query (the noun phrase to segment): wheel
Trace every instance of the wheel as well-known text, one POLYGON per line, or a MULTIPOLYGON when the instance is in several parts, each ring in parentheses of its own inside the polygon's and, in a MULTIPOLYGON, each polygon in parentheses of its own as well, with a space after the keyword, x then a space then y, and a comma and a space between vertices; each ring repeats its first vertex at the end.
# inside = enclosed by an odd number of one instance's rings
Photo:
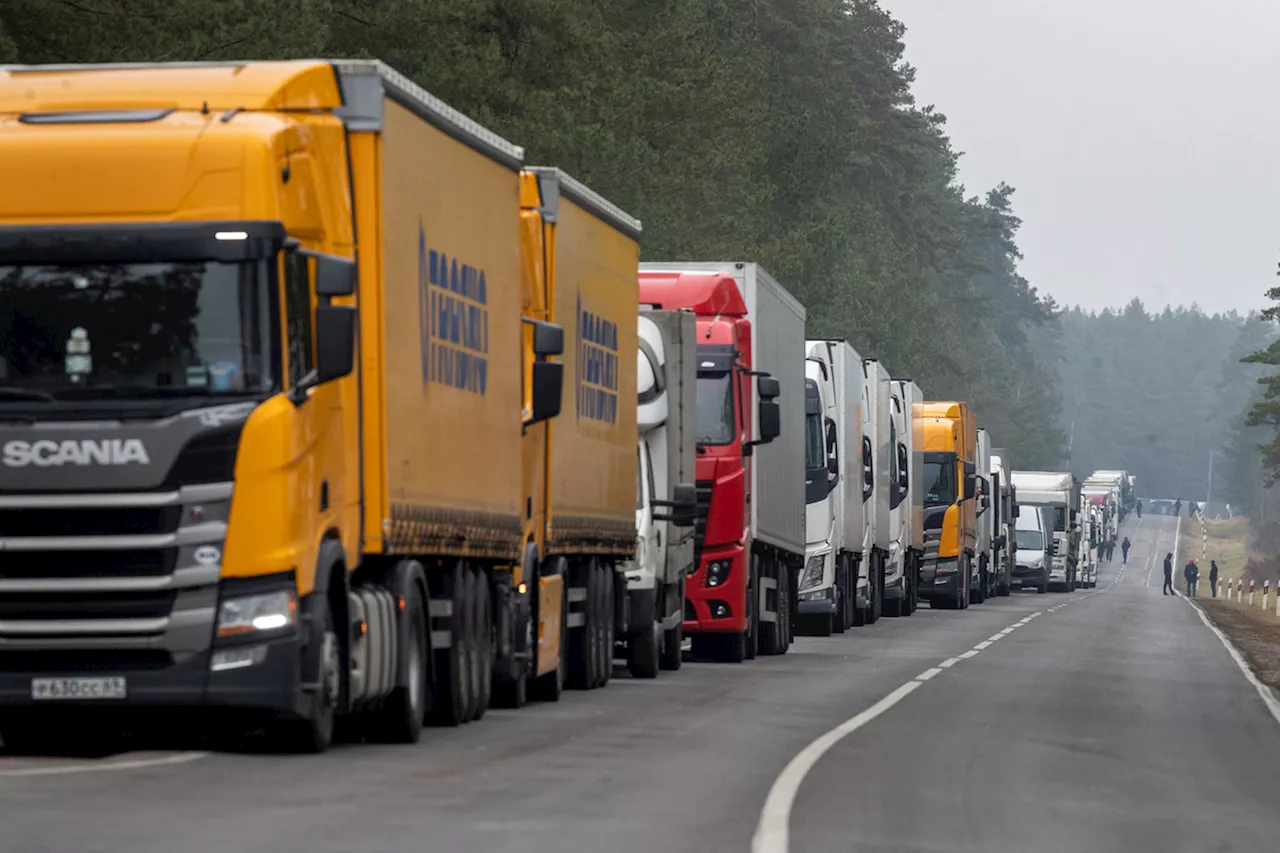
POLYGON ((782 653, 786 639, 786 628, 783 608, 785 603, 784 578, 775 576, 776 581, 774 603, 774 622, 760 622, 759 637, 759 655, 777 655, 782 653))
POLYGON ((748 613, 748 625, 744 639, 744 651, 745 659, 755 659, 760 651, 760 640, 761 626, 759 608, 760 592, 760 578, 759 557, 753 554, 749 558, 749 564, 751 568, 745 600, 748 613))
POLYGON ((842 566, 837 573, 837 582, 835 590, 835 606, 831 617, 832 633, 843 634, 847 629, 845 602, 848 596, 847 587, 847 572, 842 566))
POLYGON ((629 637, 627 644, 627 665, 632 677, 650 679, 656 677, 660 668, 660 660, 663 632, 660 623, 655 622, 646 630, 642 629, 629 637))
POLYGON ((794 640, 792 609, 791 570, 785 565, 779 565, 779 595, 778 616, 781 626, 779 632, 780 636, 778 654, 783 655, 787 653, 794 640))
POLYGON ((598 659, 601 640, 598 611, 600 577, 595 559, 590 559, 582 570, 585 592, 583 603, 583 626, 572 629, 569 640, 569 665, 567 685, 570 689, 587 690, 596 686, 600 670, 598 659))
POLYGON ((470 697, 473 678, 470 671, 473 658, 470 649, 472 634, 470 624, 472 617, 471 591, 472 587, 471 572, 460 562, 455 565, 452 575, 444 580, 444 598, 452 603, 452 614, 450 618, 451 644, 448 649, 439 650, 435 653, 436 691, 428 719, 433 725, 456 726, 468 721, 473 702, 470 697))
POLYGON ((745 632, 714 634, 708 636, 714 638, 714 656, 717 661, 727 663, 741 663, 746 659, 747 643, 745 632))
POLYGON ((597 578, 595 635, 596 639, 596 657, 594 663, 594 688, 600 688, 606 685, 611 675, 614 644, 612 615, 613 616, 612 596, 609 582, 612 576, 612 569, 596 560, 595 569, 597 578))
MULTIPOLYGON (((495 673, 490 686, 490 707, 517 709, 523 707, 529 699, 530 673, 529 660, 517 660, 515 675, 495 673)), ((535 614, 524 602, 524 596, 535 597, 537 591, 529 591, 515 599, 515 615, 508 618, 525 620, 535 618, 535 614)), ((531 636, 527 622, 512 627, 513 634, 524 634, 527 638, 531 636)), ((530 655, 536 654, 536 644, 527 640, 527 650, 530 655)), ((497 659, 496 641, 499 628, 495 626, 494 638, 495 642, 493 661, 497 659)), ((532 577, 536 588, 536 576, 531 571, 525 577, 532 577)))
POLYGON ((274 751, 314 754, 325 752, 333 740, 336 712, 341 689, 342 662, 338 638, 334 628, 332 606, 326 603, 322 610, 320 663, 320 682, 314 714, 310 719, 294 719, 276 720, 269 724, 266 731, 268 744, 274 751))
POLYGON ((1046 594, 1048 590, 1048 585, 1047 581, 1041 581, 1037 588, 1038 594, 1046 594))
POLYGON ((674 627, 664 632, 663 637, 662 649, 659 660, 659 665, 661 669, 669 671, 678 671, 682 665, 683 628, 682 621, 674 627))
POLYGON ((426 713, 428 681, 427 657, 426 606, 419 591, 406 595, 403 620, 407 627, 407 642, 401 653, 405 656, 406 684, 395 689, 369 719, 367 731, 370 739, 385 743, 415 743, 419 740, 426 713))
POLYGON ((884 577, 883 566, 877 565, 869 575, 869 604, 866 624, 871 625, 875 624, 883 613, 883 587, 884 577))
MULTIPOLYGON (((561 697, 568 678, 568 670, 569 638, 567 625, 568 605, 567 587, 562 587, 559 627, 558 660, 556 669, 535 678, 532 685, 534 698, 541 701, 557 702, 561 697)), ((534 618, 533 632, 537 635, 541 614, 537 613, 534 618)), ((567 576, 562 572, 561 577, 567 580, 567 576)), ((534 652, 536 660, 536 647, 534 652)))
POLYGON ((604 619, 603 628, 604 638, 603 661, 603 675, 601 686, 607 685, 612 678, 613 670, 614 651, 616 647, 617 637, 615 618, 615 583, 617 579, 617 575, 612 565, 603 565, 604 607, 604 619))
POLYGON ((476 675, 476 705, 471 720, 479 720, 484 716, 490 705, 496 642, 493 629, 490 587, 488 574, 481 567, 473 571, 473 599, 475 603, 473 621, 473 670, 476 675))

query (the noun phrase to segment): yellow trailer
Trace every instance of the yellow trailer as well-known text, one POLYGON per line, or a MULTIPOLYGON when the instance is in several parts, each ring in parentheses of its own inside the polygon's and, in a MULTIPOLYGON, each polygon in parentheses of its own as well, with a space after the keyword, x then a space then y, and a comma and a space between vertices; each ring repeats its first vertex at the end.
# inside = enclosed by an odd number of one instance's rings
POLYGON ((416 741, 425 715, 451 725, 480 717, 491 701, 522 705, 528 686, 554 700, 568 676, 601 670, 599 642, 612 635, 616 609, 603 606, 612 564, 631 554, 618 483, 634 488, 635 406, 607 421, 609 392, 633 400, 636 349, 608 326, 623 303, 634 316, 637 223, 575 182, 560 203, 533 202, 540 173, 523 171, 523 152, 377 61, 295 61, 0 68, 0 363, 6 386, 0 401, 0 546, 7 558, 0 594, 0 735, 8 747, 39 739, 46 708, 222 707, 250 713, 285 747, 324 750, 341 714, 374 740, 416 741), (597 392, 585 403, 569 408, 568 391, 584 383, 597 392), (566 329, 590 352, 566 347, 566 329))

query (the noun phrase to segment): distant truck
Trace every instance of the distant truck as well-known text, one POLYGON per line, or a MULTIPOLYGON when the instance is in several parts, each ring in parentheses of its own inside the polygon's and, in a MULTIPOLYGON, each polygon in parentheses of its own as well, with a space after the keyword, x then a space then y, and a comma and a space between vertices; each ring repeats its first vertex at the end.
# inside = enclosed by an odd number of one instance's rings
POLYGON ((895 452, 891 435, 891 382, 888 372, 878 360, 863 359, 862 454, 864 477, 864 516, 867 530, 864 542, 856 595, 855 625, 874 624, 884 612, 889 552, 896 533, 891 515, 891 460, 895 452))
POLYGON ((686 577, 692 572, 695 548, 696 491, 695 487, 696 323, 693 313, 681 311, 641 311, 638 321, 639 356, 637 366, 638 417, 638 484, 636 517, 637 547, 635 559, 624 566, 627 584, 627 630, 624 636, 628 669, 635 677, 654 678, 660 669, 677 670, 681 665, 686 577))
POLYGON ((809 340, 805 342, 806 356, 805 442, 806 562, 799 581, 798 632, 819 637, 842 632, 855 623, 855 586, 863 553, 865 528, 863 482, 861 403, 862 399, 862 359, 846 340, 809 340))
POLYGON ((1013 587, 1013 574, 1017 561, 1017 520, 1019 513, 1016 490, 1011 481, 1011 456, 1009 450, 1002 448, 992 448, 990 456, 993 500, 995 507, 993 522, 995 529, 993 544, 993 569, 995 577, 995 595, 1009 596, 1013 587))
POLYGON ((920 387, 910 380, 892 380, 890 440, 893 447, 890 470, 890 510, 893 539, 890 545, 885 588, 885 614, 892 617, 909 616, 917 609, 919 598, 919 579, 924 550, 924 527, 923 423, 914 415, 916 407, 924 401, 920 387))
POLYGON ((929 601, 932 607, 947 609, 968 608, 972 592, 971 581, 976 555, 976 476, 977 430, 973 415, 966 403, 959 401, 925 401, 919 409, 924 429, 924 506, 925 555, 921 577, 921 598, 929 601))
POLYGON ((987 597, 995 595, 994 546, 996 535, 996 513, 999 501, 992 494, 992 482, 990 456, 991 445, 989 435, 985 429, 978 428, 977 435, 976 474, 979 492, 976 509, 977 532, 976 539, 976 560, 972 582, 974 603, 983 603, 987 597))
POLYGON ((1112 484, 1117 488, 1118 492, 1117 498, 1120 510, 1118 521, 1122 521, 1127 514, 1136 507, 1136 477, 1126 470, 1100 470, 1092 473, 1088 479, 1112 484))
POLYGON ((1044 514, 1047 529, 1046 534, 1052 537, 1052 557, 1047 584, 1050 589, 1069 591, 1075 588, 1079 576, 1082 527, 1079 508, 1081 499, 1079 481, 1068 472, 1015 471, 1013 482, 1018 491, 1020 506, 1037 506, 1044 514))
POLYGON ((0 588, 0 735, 8 747, 59 734, 41 726, 51 710, 186 706, 247 713, 261 721, 273 746, 312 753, 328 747, 339 715, 372 740, 414 742, 426 717, 448 726, 480 718, 491 703, 523 705, 527 690, 553 701, 565 685, 589 688, 607 683, 624 588, 619 571, 635 550, 637 220, 555 169, 524 169, 522 150, 465 117, 378 61, 342 60, 0 69, 0 162, 31 164, 7 170, 0 211, 0 320, 20 316, 30 332, 0 334, 0 353, 10 366, 0 410, 3 583, 0 588))
POLYGON ((640 303, 661 310, 690 310, 697 316, 697 571, 686 583, 683 631, 691 636, 695 655, 736 663, 760 654, 785 654, 792 639, 799 576, 805 561, 805 309, 758 264, 742 262, 645 264, 640 266, 640 303))

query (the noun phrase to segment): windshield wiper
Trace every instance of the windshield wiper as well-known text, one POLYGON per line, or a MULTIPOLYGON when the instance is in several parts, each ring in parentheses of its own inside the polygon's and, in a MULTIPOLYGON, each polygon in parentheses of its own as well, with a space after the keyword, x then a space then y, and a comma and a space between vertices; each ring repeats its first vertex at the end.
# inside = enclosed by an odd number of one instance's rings
POLYGON ((64 389, 58 392, 57 397, 64 400, 129 397, 151 398, 202 397, 212 396, 215 392, 206 387, 191 387, 157 386, 142 384, 103 384, 64 389))
POLYGON ((22 400, 44 402, 56 402, 55 397, 48 393, 42 391, 13 387, 0 386, 0 399, 5 399, 22 400))

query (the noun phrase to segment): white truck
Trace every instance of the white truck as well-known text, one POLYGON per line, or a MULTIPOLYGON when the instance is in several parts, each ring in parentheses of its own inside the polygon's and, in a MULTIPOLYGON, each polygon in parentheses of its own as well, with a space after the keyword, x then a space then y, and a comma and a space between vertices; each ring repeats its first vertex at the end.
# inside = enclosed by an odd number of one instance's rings
POLYGON ((1052 556, 1047 584, 1052 590, 1069 591, 1075 588, 1079 571, 1081 531, 1080 509, 1081 489, 1079 481, 1069 472, 1018 471, 1013 474, 1013 482, 1018 491, 1020 504, 1037 506, 1043 511, 1048 534, 1052 535, 1052 556))
POLYGON ((1082 495, 1080 503, 1081 536, 1080 555, 1080 571, 1076 584, 1077 588, 1092 588, 1096 586, 1099 557, 1097 550, 1100 542, 1103 525, 1101 506, 1093 502, 1086 496, 1082 495))
POLYGON ((890 514, 890 402, 891 382, 888 372, 880 362, 872 359, 864 359, 862 363, 863 390, 862 433, 863 494, 866 529, 857 585, 855 625, 873 624, 883 612, 886 571, 890 546, 894 536, 890 514))
POLYGON ((680 669, 686 577, 693 569, 695 538, 696 319, 691 312, 642 310, 638 318, 637 392, 638 396, 638 476, 636 517, 637 543, 635 559, 625 564, 629 632, 623 639, 628 668, 634 677, 653 678, 660 669, 680 669))
POLYGON ((806 340, 805 436, 806 460, 805 497, 806 564, 799 581, 797 632, 818 637, 843 632, 854 623, 855 614, 855 589, 864 542, 865 526, 863 494, 861 401, 862 397, 862 359, 848 342, 841 340, 806 340))
POLYGON ((923 392, 912 380, 891 380, 890 439, 892 447, 890 497, 891 528, 895 535, 890 545, 886 574, 884 611, 887 616, 909 616, 917 609, 919 598, 919 576, 924 546, 923 517, 923 424, 915 417, 916 405, 923 403, 923 392))
POLYGON ((991 445, 989 433, 980 427, 977 432, 975 468, 980 494, 976 511, 977 532, 975 550, 977 557, 972 566, 971 588, 971 603, 981 603, 994 594, 993 554, 995 537, 996 501, 992 494, 991 458, 991 445))
POLYGON ((1017 529, 1016 522, 1018 514, 1017 495, 1011 481, 1011 453, 1005 448, 992 448, 990 457, 993 501, 997 503, 995 514, 996 533, 993 545, 993 570, 995 577, 995 595, 1000 596, 1010 596, 1013 584, 1013 570, 1016 563, 1017 541, 1017 529))
MULTIPOLYGON (((1018 502, 1015 516, 1016 542, 1015 559, 1011 586, 1021 589, 1032 587, 1040 594, 1047 593, 1053 554, 1053 538, 1045 521, 1045 511, 1039 506, 1018 502)), ((1013 476, 1016 483, 1017 475, 1014 471, 1013 476)))

